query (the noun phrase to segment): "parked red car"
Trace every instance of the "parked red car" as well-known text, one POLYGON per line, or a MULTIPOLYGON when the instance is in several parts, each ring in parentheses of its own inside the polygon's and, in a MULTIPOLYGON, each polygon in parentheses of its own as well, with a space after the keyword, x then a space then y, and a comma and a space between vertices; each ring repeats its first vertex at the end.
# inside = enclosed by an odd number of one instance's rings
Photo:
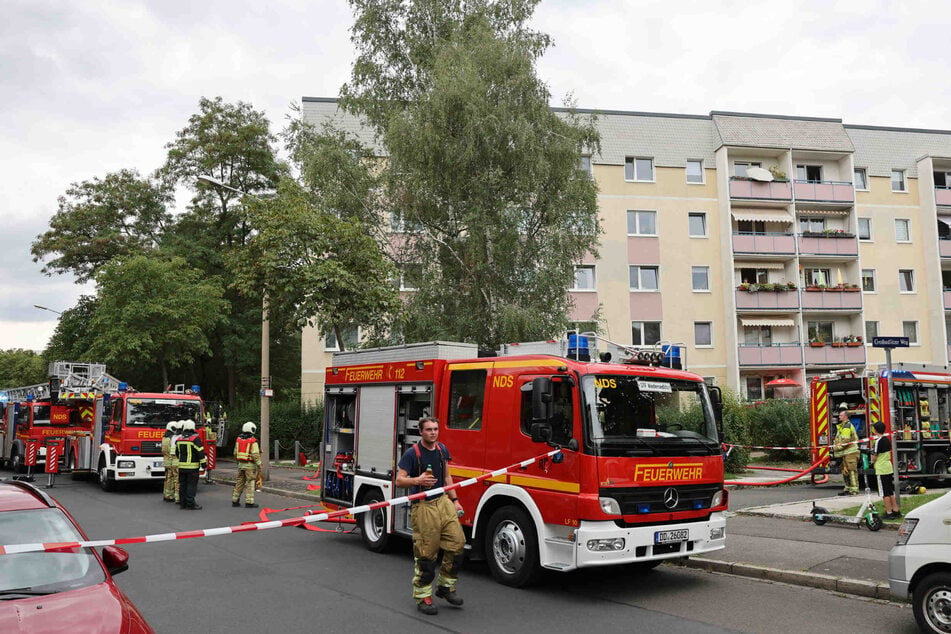
MULTIPOLYGON (((128 552, 116 546, 106 546, 100 555, 95 548, 77 548, 54 552, 35 552, 0 555, 0 632, 11 634, 23 632, 146 633, 154 632, 127 596, 117 586, 111 576, 128 569, 128 552)), ((0 481, 0 544, 73 542, 87 540, 86 535, 66 509, 44 492, 24 482, 0 481)))

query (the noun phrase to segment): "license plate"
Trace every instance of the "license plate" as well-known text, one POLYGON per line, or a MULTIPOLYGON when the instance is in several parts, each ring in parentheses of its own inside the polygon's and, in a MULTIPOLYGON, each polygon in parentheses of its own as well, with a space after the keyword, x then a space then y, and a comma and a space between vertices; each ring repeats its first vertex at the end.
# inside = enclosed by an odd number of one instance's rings
POLYGON ((164 469, 164 461, 154 461, 153 464, 153 468, 156 469, 164 469))
POLYGON ((663 544, 687 541, 689 536, 689 532, 688 529, 676 529, 678 530, 659 531, 655 532, 654 543, 657 544, 663 544))

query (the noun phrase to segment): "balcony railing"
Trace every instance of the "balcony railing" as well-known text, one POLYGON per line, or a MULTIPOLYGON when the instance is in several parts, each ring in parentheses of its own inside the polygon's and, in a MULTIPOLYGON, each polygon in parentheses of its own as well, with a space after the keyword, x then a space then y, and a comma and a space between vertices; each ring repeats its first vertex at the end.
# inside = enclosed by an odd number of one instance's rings
POLYGON ((951 238, 939 238, 939 251, 940 257, 947 258, 951 258, 951 238))
POLYGON ((945 310, 951 310, 951 290, 943 290, 943 305, 945 310))
POLYGON ((854 203, 854 190, 852 182, 795 180, 794 186, 796 200, 838 203, 854 203))
POLYGON ((810 290, 802 290, 801 305, 803 310, 858 310, 862 308, 862 293, 857 289, 853 291, 839 290, 810 290))
POLYGON ((805 355, 805 364, 810 365, 839 364, 864 364, 866 359, 866 350, 864 345, 835 347, 828 344, 822 347, 817 347, 807 346, 804 351, 805 355))
POLYGON ((844 233, 831 233, 827 234, 809 233, 803 233, 798 235, 799 250, 800 254, 817 255, 858 256, 858 243, 855 235, 844 233))
POLYGON ((737 232, 733 233, 733 247, 734 253, 747 253, 793 255, 796 253, 796 240, 794 235, 790 233, 758 233, 737 232))
POLYGON ((776 292, 772 291, 758 291, 752 292, 741 290, 735 291, 736 306, 737 310, 785 310, 794 311, 799 309, 799 291, 793 290, 776 292))
POLYGON ((937 205, 951 206, 951 187, 943 186, 935 186, 935 200, 937 205))
POLYGON ((751 344, 741 343, 738 347, 738 361, 740 366, 764 366, 803 365, 803 349, 801 343, 797 342, 788 343, 758 344, 751 344))
POLYGON ((742 199, 779 200, 788 201, 792 200, 792 184, 787 181, 772 181, 768 182, 752 180, 740 177, 731 177, 730 184, 730 198, 742 199))

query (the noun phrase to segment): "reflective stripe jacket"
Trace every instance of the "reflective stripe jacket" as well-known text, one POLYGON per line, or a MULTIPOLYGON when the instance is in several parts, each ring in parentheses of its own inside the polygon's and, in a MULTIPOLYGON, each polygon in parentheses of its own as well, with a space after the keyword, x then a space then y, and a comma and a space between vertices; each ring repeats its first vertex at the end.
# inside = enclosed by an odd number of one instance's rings
POLYGON ((178 458, 180 469, 197 469, 204 468, 206 459, 201 438, 196 434, 188 436, 183 436, 179 438, 175 445, 175 452, 178 458))
POLYGON ((237 439, 235 447, 235 457, 240 466, 238 467, 255 465, 260 467, 261 463, 260 449, 256 438, 249 434, 242 433, 237 439))

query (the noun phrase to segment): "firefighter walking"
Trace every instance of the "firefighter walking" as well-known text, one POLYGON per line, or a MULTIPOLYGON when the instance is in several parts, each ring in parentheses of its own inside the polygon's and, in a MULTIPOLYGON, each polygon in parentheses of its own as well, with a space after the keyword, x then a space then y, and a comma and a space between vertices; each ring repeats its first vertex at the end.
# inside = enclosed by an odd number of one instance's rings
POLYGON ((178 426, 181 421, 171 421, 166 426, 166 431, 162 439, 162 444, 161 444, 165 474, 163 496, 165 502, 169 502, 180 503, 179 481, 178 470, 178 462, 174 447, 174 441, 179 431, 178 426))
POLYGON ((841 470, 844 486, 844 490, 837 495, 843 496, 858 494, 858 460, 860 453, 858 445, 858 435, 850 420, 846 404, 841 404, 838 415, 839 419, 836 431, 834 456, 841 459, 841 470))
MULTIPOLYGON (((459 568, 462 562, 465 538, 458 518, 464 511, 455 491, 449 493, 414 502, 411 509, 414 555, 413 595, 419 611, 428 615, 437 614, 438 610, 433 603, 433 582, 436 581, 436 595, 457 608, 464 603, 455 590, 459 568), (440 550, 443 554, 441 564, 437 560, 440 550)), ((447 465, 451 458, 447 447, 438 441, 439 421, 431 417, 423 417, 419 423, 421 440, 406 451, 400 459, 395 483, 397 487, 410 488, 412 493, 454 484, 447 465)))
POLYGON ((261 466, 260 448, 257 440, 254 436, 256 425, 252 422, 246 422, 242 428, 242 432, 237 438, 234 451, 238 466, 235 485, 232 495, 232 506, 239 507, 241 494, 244 490, 245 498, 245 508, 255 508, 259 506, 254 501, 254 495, 257 479, 261 466))
POLYGON ((200 472, 206 462, 203 444, 195 429, 195 421, 187 420, 182 423, 182 434, 175 444, 175 450, 179 465, 180 495, 180 507, 184 509, 197 510, 202 508, 195 500, 200 472))

